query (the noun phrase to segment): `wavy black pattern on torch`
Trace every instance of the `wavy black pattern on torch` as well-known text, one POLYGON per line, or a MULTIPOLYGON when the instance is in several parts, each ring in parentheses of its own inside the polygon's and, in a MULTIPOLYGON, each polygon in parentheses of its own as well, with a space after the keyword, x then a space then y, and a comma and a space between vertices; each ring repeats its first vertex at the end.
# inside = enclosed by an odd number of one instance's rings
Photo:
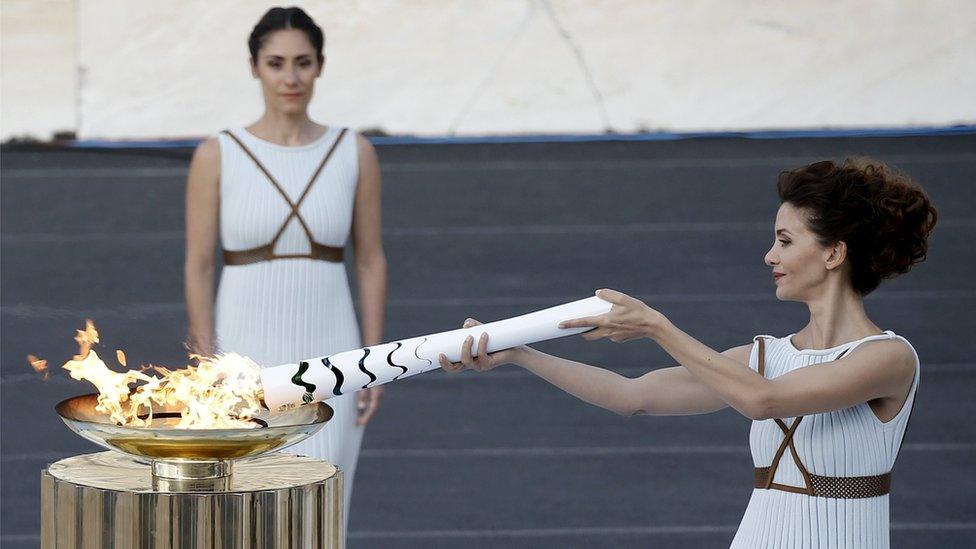
POLYGON ((337 382, 332 391, 335 396, 341 396, 342 394, 341 387, 344 381, 344 377, 339 369, 332 365, 328 357, 322 359, 323 364, 330 369, 337 378, 337 382))
POLYGON ((432 365, 433 363, 431 360, 420 357, 418 353, 419 352, 419 348, 426 342, 428 338, 424 337, 422 342, 416 346, 414 350, 414 353, 416 357, 420 360, 424 360, 424 361, 428 362, 428 366, 432 365))
POLYGON ((407 373, 408 369, 404 366, 396 364, 392 361, 392 356, 395 351, 402 347, 403 343, 401 342, 396 342, 396 347, 388 354, 387 359, 388 364, 392 367, 401 368, 403 372, 394 377, 392 381, 396 381, 398 378, 407 373))
POLYGON ((358 364, 361 371, 369 376, 370 381, 361 388, 366 389, 369 385, 377 380, 377 377, 373 374, 366 368, 364 363, 366 358, 370 353, 370 348, 363 348, 364 354, 362 358, 360 359, 358 364))
POLYGON ((302 399, 305 404, 311 403, 314 397, 313 394, 316 388, 316 385, 303 381, 302 375, 310 368, 308 362, 303 361, 300 362, 298 371, 291 379, 292 383, 301 386, 305 389, 305 393, 303 394, 302 399))

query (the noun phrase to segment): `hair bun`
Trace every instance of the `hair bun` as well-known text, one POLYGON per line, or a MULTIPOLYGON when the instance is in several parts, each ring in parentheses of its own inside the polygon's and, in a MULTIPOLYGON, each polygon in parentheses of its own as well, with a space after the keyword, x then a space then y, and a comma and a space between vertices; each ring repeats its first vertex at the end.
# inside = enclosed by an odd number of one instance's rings
POLYGON ((906 175, 895 171, 880 162, 865 158, 849 158, 842 165, 827 161, 780 173, 778 189, 781 200, 810 211, 809 225, 824 247, 843 240, 848 246, 852 286, 863 295, 872 291, 884 280, 909 271, 914 265, 926 259, 928 247, 928 238, 937 221, 937 212, 924 190, 906 175))

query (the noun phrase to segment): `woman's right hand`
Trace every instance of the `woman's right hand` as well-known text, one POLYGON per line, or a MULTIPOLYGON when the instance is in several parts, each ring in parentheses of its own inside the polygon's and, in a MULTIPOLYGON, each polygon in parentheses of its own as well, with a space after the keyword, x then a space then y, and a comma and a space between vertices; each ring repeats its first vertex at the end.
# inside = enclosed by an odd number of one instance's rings
MULTIPOLYGON (((472 349, 474 345, 474 336, 469 336, 463 341, 461 349, 461 362, 453 363, 443 354, 439 354, 439 362, 443 370, 452 373, 457 373, 467 369, 484 372, 493 369, 498 366, 510 363, 517 363, 519 355, 530 349, 524 346, 499 351, 490 354, 487 352, 488 334, 484 332, 478 340, 478 357, 472 357, 472 349)), ((463 324, 464 329, 483 324, 477 320, 468 318, 463 324)))

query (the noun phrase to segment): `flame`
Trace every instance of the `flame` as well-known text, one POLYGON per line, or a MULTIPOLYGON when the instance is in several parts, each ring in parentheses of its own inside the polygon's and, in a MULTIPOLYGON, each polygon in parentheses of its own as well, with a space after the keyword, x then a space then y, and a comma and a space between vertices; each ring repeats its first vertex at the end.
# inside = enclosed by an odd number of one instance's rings
POLYGON ((38 373, 43 374, 43 380, 46 381, 50 376, 50 372, 47 366, 47 361, 39 358, 33 355, 28 355, 27 359, 33 369, 38 373))
MULTIPOLYGON (((79 345, 79 354, 62 366, 77 380, 88 380, 99 390, 97 410, 107 414, 119 425, 144 427, 152 425, 152 404, 169 406, 181 410, 180 422, 170 426, 180 429, 254 428, 256 424, 249 419, 261 411, 260 367, 250 359, 233 353, 210 357, 191 355, 198 365, 175 370, 153 366, 119 372, 109 369, 92 348, 99 340, 94 324, 88 319, 85 330, 78 330, 75 339, 79 345), (142 382, 133 391, 129 386, 142 382)), ((124 368, 127 361, 124 353, 118 349, 115 356, 124 368)))

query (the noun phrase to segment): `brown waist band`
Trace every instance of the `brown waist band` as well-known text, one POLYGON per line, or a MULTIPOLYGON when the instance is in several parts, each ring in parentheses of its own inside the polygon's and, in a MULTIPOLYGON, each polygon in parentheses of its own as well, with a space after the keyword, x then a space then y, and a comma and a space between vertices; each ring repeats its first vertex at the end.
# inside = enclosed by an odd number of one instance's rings
POLYGON ((758 489, 773 489, 819 497, 846 499, 853 499, 877 497, 890 493, 891 472, 880 475, 857 477, 831 477, 816 475, 809 472, 806 476, 808 487, 798 487, 774 483, 770 477, 771 467, 754 468, 755 479, 754 487, 758 489))
POLYGON ((341 263, 344 257, 344 248, 326 246, 311 242, 311 249, 309 254, 291 254, 275 255, 272 244, 248 250, 234 251, 224 249, 223 256, 224 264, 230 266, 246 265, 266 261, 270 261, 278 259, 297 259, 301 258, 341 263))

